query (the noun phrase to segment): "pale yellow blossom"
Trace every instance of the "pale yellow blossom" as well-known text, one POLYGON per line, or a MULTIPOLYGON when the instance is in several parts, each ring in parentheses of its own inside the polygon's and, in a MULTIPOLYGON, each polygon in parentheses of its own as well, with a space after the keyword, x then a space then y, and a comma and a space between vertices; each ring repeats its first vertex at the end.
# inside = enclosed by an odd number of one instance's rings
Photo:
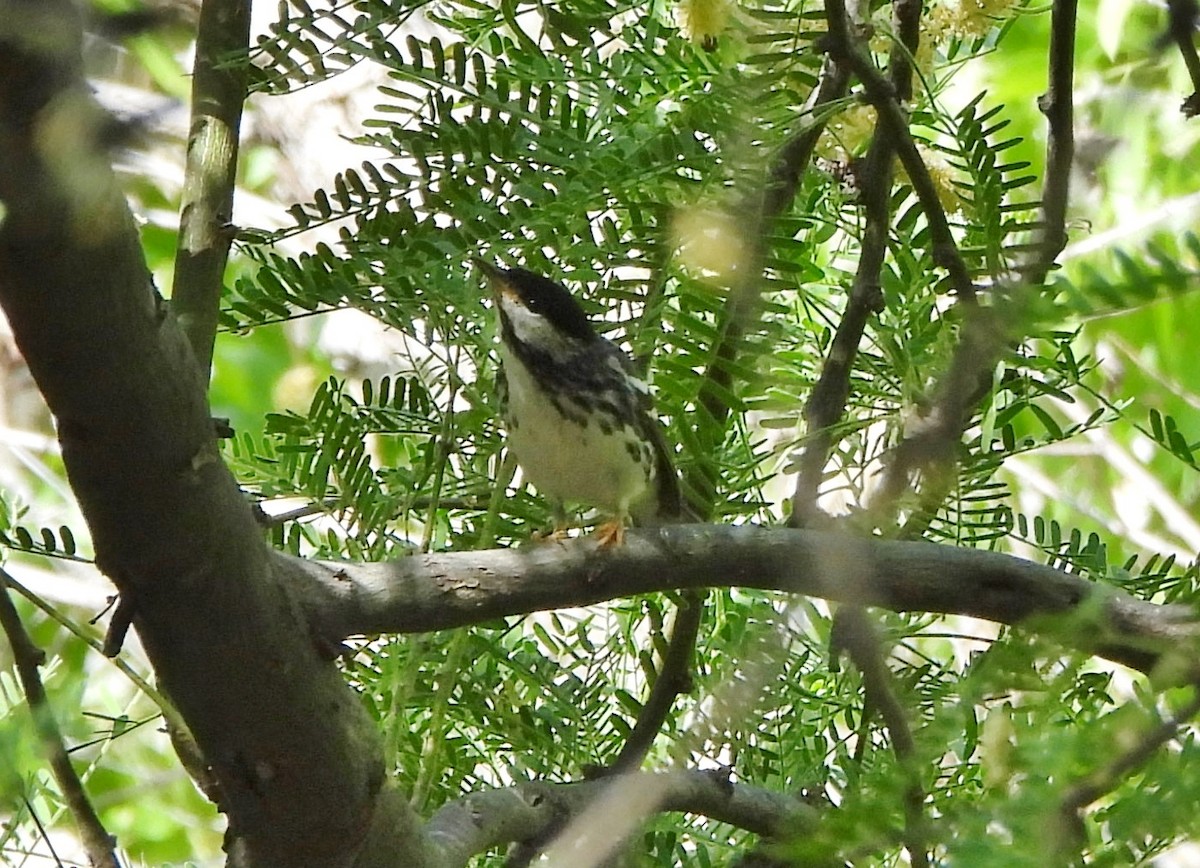
MULTIPOLYGON (((917 142, 917 148, 933 183, 940 203, 947 214, 962 211, 963 203, 959 190, 954 183, 959 174, 944 157, 942 153, 917 142)), ((907 176, 902 166, 898 166, 899 175, 907 181, 907 176)))
POLYGON ((683 35, 694 43, 702 45, 707 49, 715 47, 717 38, 727 29, 734 5, 733 0, 679 0, 674 9, 674 15, 676 23, 683 35))
POLYGON ((876 113, 873 106, 857 103, 830 119, 818 143, 817 152, 826 158, 842 160, 862 152, 874 131, 876 120, 876 113))

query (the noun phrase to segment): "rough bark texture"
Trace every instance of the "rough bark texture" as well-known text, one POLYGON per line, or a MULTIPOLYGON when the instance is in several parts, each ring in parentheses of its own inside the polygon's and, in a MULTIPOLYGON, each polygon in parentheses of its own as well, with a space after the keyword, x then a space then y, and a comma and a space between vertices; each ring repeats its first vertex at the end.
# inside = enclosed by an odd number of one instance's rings
POLYGON ((0 195, 5 211, 0 230, 0 301, 31 370, 58 422, 65 465, 94 539, 98 563, 123 594, 163 687, 179 707, 219 780, 233 862, 250 865, 389 864, 369 856, 374 835, 390 836, 389 861, 412 827, 407 812, 379 808, 387 797, 381 746, 373 724, 332 663, 318 654, 299 608, 272 567, 272 557, 234 480, 219 458, 201 377, 193 353, 145 268, 135 226, 103 153, 95 145, 102 118, 79 75, 80 25, 70 4, 3 2, 0 17, 10 24, 0 37, 0 195))

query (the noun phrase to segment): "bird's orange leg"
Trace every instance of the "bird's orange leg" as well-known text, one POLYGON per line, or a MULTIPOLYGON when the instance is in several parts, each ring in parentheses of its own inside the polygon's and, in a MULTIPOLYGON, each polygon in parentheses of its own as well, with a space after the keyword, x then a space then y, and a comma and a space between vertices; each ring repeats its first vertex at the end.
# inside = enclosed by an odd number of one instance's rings
POLYGON ((564 506, 560 503, 555 503, 553 510, 553 529, 548 533, 541 531, 534 531, 531 535, 531 541, 536 543, 541 542, 555 541, 560 542, 568 538, 568 529, 569 521, 564 506))
POLYGON ((618 516, 598 526, 594 532, 593 537, 601 548, 605 548, 623 545, 625 534, 625 520, 623 516, 618 516))

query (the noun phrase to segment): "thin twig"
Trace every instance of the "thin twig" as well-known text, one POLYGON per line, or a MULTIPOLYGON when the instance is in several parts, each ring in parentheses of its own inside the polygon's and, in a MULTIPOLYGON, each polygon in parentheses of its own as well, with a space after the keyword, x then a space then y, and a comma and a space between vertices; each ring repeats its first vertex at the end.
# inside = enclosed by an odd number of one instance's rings
POLYGON ((1095 771, 1085 780, 1072 787, 1063 797, 1060 810, 1063 815, 1074 815, 1116 788, 1128 774, 1143 766, 1163 745, 1177 737, 1181 728, 1188 724, 1200 711, 1200 687, 1193 687, 1194 695, 1178 714, 1161 721, 1130 747, 1105 766, 1095 771))
POLYGON ((119 595, 111 617, 104 641, 102 651, 103 655, 111 659, 117 657, 123 646, 125 638, 136 614, 136 608, 128 592, 123 592, 119 595))
POLYGON ((23 597, 90 648, 106 657, 119 670, 158 708, 173 745, 184 766, 200 788, 215 804, 220 802, 216 797, 217 789, 212 779, 211 769, 202 757, 193 737, 182 717, 170 700, 137 672, 122 657, 108 654, 107 640, 103 644, 26 587, 10 574, 0 567, 0 581, 23 597))
MULTIPOLYGON (((307 504, 281 513, 272 514, 260 509, 263 501, 258 504, 261 514, 256 516, 260 526, 267 528, 275 528, 294 521, 300 521, 306 518, 329 515, 345 508, 346 502, 331 498, 321 501, 307 504)), ((436 504, 439 509, 485 512, 488 507, 488 499, 483 497, 473 498, 441 498, 436 500, 436 504)), ((434 505, 435 499, 431 496, 419 496, 405 502, 404 509, 409 510, 428 510, 434 505)))
POLYGON ((238 157, 240 124, 247 93, 250 3, 245 0, 206 0, 201 4, 195 51, 190 129, 172 298, 172 307, 189 341, 205 382, 209 376, 223 285, 223 277, 233 233, 230 225, 238 157))
MULTIPOLYGON (((691 667, 700 624, 704 611, 705 596, 703 592, 687 591, 682 594, 659 672, 625 742, 614 763, 604 771, 608 774, 635 770, 645 758, 671 710, 676 697, 692 689, 691 667)), ((650 276, 641 319, 637 325, 639 334, 660 334, 669 260, 671 249, 661 236, 654 250, 650 276)), ((645 342, 645 350, 635 356, 634 365, 640 375, 645 376, 649 369, 657 341, 652 340, 645 342)), ((657 210, 660 237, 666 224, 667 208, 657 210)), ((697 508, 685 498, 684 511, 689 512, 697 508)))
MULTIPOLYGON (((795 526, 818 518, 817 498, 824 467, 832 447, 833 427, 845 412, 853 360, 870 316, 883 308, 880 275, 889 239, 893 157, 895 148, 909 147, 919 166, 918 179, 906 161, 911 180, 925 210, 934 240, 933 258, 949 270, 963 301, 973 301, 973 288, 926 169, 908 133, 907 123, 898 101, 911 97, 911 59, 919 44, 921 0, 897 0, 893 7, 894 29, 899 37, 889 56, 890 81, 879 78, 895 96, 886 98, 886 108, 877 92, 877 116, 882 118, 891 111, 891 136, 878 129, 867 154, 863 204, 865 226, 859 265, 844 314, 816 388, 805 408, 806 422, 817 440, 804 452, 790 521, 795 526)), ((920 868, 928 865, 924 812, 924 794, 916 764, 914 740, 905 709, 897 699, 875 625, 863 607, 851 606, 838 609, 833 625, 863 678, 866 705, 880 709, 901 768, 906 776, 904 840, 911 864, 920 868)), ((863 72, 880 75, 852 38, 848 13, 840 0, 827 0, 832 50, 848 58, 872 95, 863 72)))
MULTIPOLYGON (((0 581, 23 597, 94 651, 103 654, 103 644, 69 619, 64 617, 59 611, 20 582, 8 572, 0 568, 0 581)), ((118 669, 157 706, 163 711, 165 717, 177 716, 178 712, 174 710, 167 698, 122 659, 118 657, 110 659, 113 665, 118 669)))
POLYGON ((1047 91, 1037 102, 1047 121, 1047 131, 1045 183, 1041 200, 1040 225, 1032 259, 1019 270, 1029 285, 1041 285, 1055 260, 1065 247, 1067 239, 1065 228, 1071 170, 1074 156, 1073 117, 1073 80, 1077 9, 1077 0, 1056 0, 1052 8, 1047 91))
POLYGON ((834 427, 843 416, 850 389, 850 378, 858 347, 871 316, 881 311, 884 303, 879 277, 887 247, 892 153, 886 137, 876 135, 865 159, 861 197, 865 223, 857 271, 849 292, 845 309, 826 355, 821 373, 805 404, 803 415, 809 435, 800 458, 789 523, 793 528, 819 524, 820 515, 817 499, 828 456, 834 445, 834 427))
POLYGON ((65 868, 65 865, 59 857, 55 849, 49 832, 42 821, 35 808, 27 796, 23 792, 22 801, 24 806, 36 828, 41 839, 45 844, 55 864, 59 868, 65 868))
POLYGON ((9 641, 17 671, 33 718, 34 725, 63 799, 76 822, 82 843, 92 865, 101 868, 121 868, 114 847, 115 841, 100 821, 69 758, 61 733, 48 702, 38 669, 44 661, 45 654, 33 644, 8 593, 7 582, 0 575, 0 624, 9 641))

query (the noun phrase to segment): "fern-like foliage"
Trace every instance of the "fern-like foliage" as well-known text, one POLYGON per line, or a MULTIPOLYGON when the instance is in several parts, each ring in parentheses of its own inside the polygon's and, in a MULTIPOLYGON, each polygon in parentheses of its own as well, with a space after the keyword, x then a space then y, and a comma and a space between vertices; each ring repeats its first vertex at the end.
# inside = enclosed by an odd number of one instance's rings
POLYGON ((91 562, 91 559, 78 552, 75 534, 68 526, 62 525, 56 528, 44 527, 38 528, 35 533, 19 523, 0 531, 0 546, 21 553, 82 562, 91 562))
MULTIPOLYGON (((363 61, 387 70, 378 105, 359 139, 381 153, 290 209, 294 225, 244 249, 258 268, 237 281, 222 310, 222 327, 235 333, 347 306, 369 313, 406 338, 392 377, 356 383, 334 378, 319 387, 308 410, 270 416, 262 433, 244 434, 227 447, 238 476, 264 501, 286 498, 319 505, 321 514, 275 527, 276 543, 298 553, 377 558, 409 551, 518 542, 548 521, 547 505, 513 480, 496 423, 494 325, 470 256, 527 267, 564 281, 606 333, 647 363, 685 475, 714 468, 718 520, 777 520, 787 496, 789 457, 804 441, 800 411, 830 349, 863 246, 863 215, 831 158, 805 172, 785 212, 763 225, 753 219, 773 157, 790 136, 857 104, 856 92, 814 114, 802 109, 821 70, 822 14, 785 1, 745 5, 712 52, 681 38, 662 5, 626 2, 393 4, 372 0, 324 10, 294 3, 257 50, 257 87, 265 95, 303 86, 363 61), (704 380, 728 334, 729 275, 680 255, 697 224, 704 243, 728 243, 735 263, 753 245, 762 252, 756 316, 723 363, 729 387, 704 380), (270 242, 318 230, 325 239, 300 256, 284 256, 270 242), (710 419, 697 405, 707 387, 732 411, 727 421, 710 419)), ((376 711, 416 804, 433 806, 470 789, 538 777, 571 777, 618 754, 665 640, 668 605, 656 597, 491 624, 474 631, 366 644, 346 673, 376 711)), ((858 676, 826 668, 827 612, 732 589, 710 595, 695 698, 686 699, 666 726, 675 759, 737 754, 740 775, 785 792, 807 787, 850 793, 840 815, 813 837, 810 862, 887 849, 863 817, 883 816, 893 838, 902 770, 860 705, 858 676), (714 713, 730 683, 760 688, 735 721, 714 713)), ((1189 288, 1195 269, 1184 256, 1150 257, 1079 278, 1064 272, 1028 306, 959 445, 957 475, 946 499, 906 502, 906 532, 957 546, 1030 546, 1054 565, 1165 597, 1195 593, 1195 573, 1158 557, 1140 570, 1100 534, 1016 506, 1005 462, 1074 443, 1121 413, 1109 406, 1066 420, 1057 410, 1095 376, 1096 359, 1077 351, 1077 319, 1189 288)), ((962 318, 933 259, 927 219, 902 177, 892 189, 887 254, 879 279, 886 304, 867 329, 851 372, 849 407, 837 426, 824 492, 851 513, 868 504, 880 470, 934 393, 961 335, 962 318)), ((986 799, 980 731, 991 697, 1011 688, 996 672, 1076 686, 1062 707, 1080 715, 1104 702, 1102 684, 1085 691, 1078 661, 1051 664, 1052 653, 1005 636, 974 657, 958 652, 962 637, 934 635, 933 618, 914 614, 885 619, 886 636, 906 662, 897 684, 920 726, 918 751, 926 792, 953 827, 987 838, 957 799, 986 799)), ((914 129, 928 153, 944 156, 955 182, 950 224, 985 305, 999 305, 1039 226, 1031 166, 1012 155, 1020 142, 1007 109, 982 95, 949 110, 940 78, 930 74, 910 105, 914 129)), ((647 830, 642 850, 659 864, 720 862, 745 837, 716 823, 660 818, 647 830)), ((940 57, 957 62, 1002 48, 1009 23, 940 44, 940 57)), ((1150 416, 1148 435, 1192 468, 1195 445, 1182 420, 1150 416)))
POLYGON ((1063 307, 1073 316, 1087 318, 1117 314, 1173 296, 1200 289, 1200 236, 1186 231, 1178 238, 1153 239, 1136 251, 1115 248, 1105 251, 1102 258, 1081 263, 1075 274, 1057 276, 1052 288, 1057 292, 1053 298, 1057 309, 1047 313, 1060 313, 1063 307))

